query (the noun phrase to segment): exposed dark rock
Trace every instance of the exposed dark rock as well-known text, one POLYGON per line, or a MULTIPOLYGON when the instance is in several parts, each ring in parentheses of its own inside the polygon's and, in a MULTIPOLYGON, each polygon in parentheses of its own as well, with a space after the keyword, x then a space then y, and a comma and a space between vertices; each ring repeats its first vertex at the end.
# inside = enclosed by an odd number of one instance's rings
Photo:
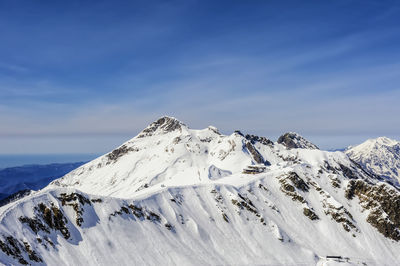
POLYGON ((43 262, 42 258, 34 251, 32 249, 28 242, 22 242, 18 240, 12 236, 8 236, 4 237, 4 241, 0 239, 0 250, 4 252, 7 256, 10 256, 15 259, 21 264, 26 265, 30 263, 26 260, 28 259, 34 262, 43 262), (27 256, 28 258, 24 257, 27 256))
POLYGON ((174 231, 174 226, 168 223, 164 224, 164 226, 170 231, 174 231))
POLYGON ((20 218, 19 216, 19 221, 28 225, 34 233, 38 233, 39 231, 43 231, 47 233, 50 233, 49 229, 47 228, 41 220, 35 217, 31 218, 22 216, 20 218))
POLYGON ((220 135, 221 135, 221 134, 217 128, 213 126, 209 126, 208 129, 214 132, 215 134, 220 135))
POLYGON ((43 262, 42 258, 40 257, 39 256, 34 250, 33 251, 31 247, 28 242, 23 242, 25 250, 28 254, 29 259, 32 261, 39 262, 43 262))
POLYGON ((357 174, 352 171, 349 167, 344 166, 344 165, 339 163, 339 166, 344 176, 345 176, 350 179, 356 179, 358 178, 357 174))
POLYGON ((112 162, 118 161, 116 160, 129 152, 133 151, 137 151, 138 150, 132 147, 129 147, 129 149, 126 145, 122 145, 122 146, 114 150, 106 155, 109 161, 106 163, 109 164, 112 162))
POLYGON ((266 171, 266 167, 265 166, 261 166, 251 165, 247 167, 248 168, 243 169, 243 174, 255 174, 264 173, 266 171))
POLYGON ((161 222, 161 218, 160 215, 159 215, 156 213, 152 211, 147 211, 146 216, 145 216, 147 220, 151 220, 150 221, 159 223, 161 222))
POLYGON ((173 131, 178 130, 182 130, 182 127, 183 123, 174 118, 164 116, 151 124, 141 132, 138 136, 138 138, 140 138, 153 135, 153 133, 160 129, 164 133, 172 132, 173 131))
POLYGON ((102 199, 100 198, 96 199, 91 199, 91 202, 94 203, 102 203, 102 199))
POLYGON ((330 176, 331 183, 333 187, 338 188, 342 187, 341 186, 341 182, 339 178, 332 176, 330 176))
POLYGON ((400 240, 400 193, 395 189, 384 183, 379 185, 368 184, 368 183, 362 180, 351 180, 349 183, 345 193, 346 198, 352 199, 357 196, 363 209, 371 210, 367 218, 367 222, 373 226, 386 237, 398 241, 400 240))
POLYGON ((263 157, 255 147, 248 141, 245 145, 247 149, 252 156, 254 161, 259 164, 270 165, 271 165, 271 163, 263 158, 263 157))
POLYGON ((277 142, 284 145, 289 149, 299 148, 306 149, 318 149, 318 147, 301 136, 296 133, 289 132, 279 137, 277 142))
POLYGON ((76 193, 67 194, 62 192, 58 198, 61 202, 62 206, 71 206, 74 210, 76 214, 76 225, 81 226, 84 221, 82 216, 84 211, 83 206, 86 204, 91 205, 91 201, 87 198, 80 194, 76 193))
POLYGON ((211 191, 212 195, 213 193, 215 197, 214 198, 217 203, 222 204, 224 203, 223 198, 220 192, 215 189, 214 189, 211 191))
POLYGON ((34 208, 36 214, 33 218, 23 216, 19 217, 19 221, 28 225, 34 233, 38 234, 41 230, 42 231, 49 234, 51 230, 59 231, 64 237, 66 239, 70 238, 70 233, 66 225, 68 222, 67 218, 64 215, 61 210, 52 204, 51 204, 50 208, 43 203, 41 203, 34 208))
POLYGON ((179 194, 174 195, 172 199, 169 199, 173 202, 179 205, 183 205, 182 204, 184 200, 184 199, 183 195, 178 193, 179 194))
POLYGON ((133 204, 128 205, 130 206, 121 206, 120 210, 113 212, 115 213, 110 214, 110 216, 114 216, 126 214, 131 214, 131 210, 133 215, 137 218, 142 221, 146 219, 156 223, 160 223, 161 221, 161 216, 158 214, 154 212, 143 207, 137 206, 133 204))
POLYGON ((296 189, 301 190, 299 191, 307 192, 309 191, 309 187, 305 181, 298 176, 296 172, 291 172, 287 174, 279 177, 278 176, 279 181, 281 184, 280 190, 292 198, 293 201, 298 201, 301 203, 306 203, 306 201, 303 196, 302 196, 298 193, 296 189))
POLYGON ((331 172, 336 174, 337 172, 337 170, 333 167, 326 161, 324 161, 324 166, 327 171, 331 171, 331 172))
POLYGON ((262 184, 260 183, 258 186, 259 188, 264 190, 265 191, 269 191, 268 188, 267 188, 262 184))
POLYGON ((231 200, 233 204, 239 207, 239 209, 243 210, 245 209, 250 212, 254 214, 258 214, 259 216, 257 208, 254 205, 251 200, 244 196, 240 194, 238 194, 239 199, 238 200, 234 199, 231 200))
POLYGON ((71 193, 69 194, 63 193, 62 192, 58 198, 61 202, 63 206, 68 204, 69 203, 78 201, 81 205, 85 205, 86 204, 91 205, 91 203, 89 199, 80 194, 76 193, 71 193))
POLYGON ((287 176, 288 179, 292 181, 293 184, 296 188, 301 190, 302 191, 307 192, 309 191, 309 187, 307 183, 301 178, 299 176, 296 172, 289 172, 287 176))
POLYGON ((239 130, 235 130, 234 133, 244 137, 244 134, 239 130))
POLYGON ((261 144, 266 145, 273 146, 273 142, 270 140, 264 137, 261 137, 253 135, 246 134, 245 138, 251 142, 253 144, 257 143, 255 142, 260 142, 261 144))
POLYGON ((314 220, 319 220, 319 218, 317 214, 314 214, 316 213, 312 210, 308 208, 303 208, 303 214, 309 218, 309 219, 314 220))
POLYGON ((134 205, 135 204, 131 204, 130 206, 129 204, 129 207, 132 211, 136 218, 141 219, 139 220, 143 220, 145 216, 145 212, 142 207, 134 205))
POLYGON ((224 213, 222 213, 222 216, 225 222, 229 223, 229 217, 224 213))
POLYGON ((359 231, 354 223, 355 222, 352 215, 351 214, 344 206, 336 207, 324 200, 323 203, 324 212, 325 214, 330 216, 332 219, 338 223, 342 224, 343 227, 345 231, 349 232, 353 230, 357 232, 359 231))

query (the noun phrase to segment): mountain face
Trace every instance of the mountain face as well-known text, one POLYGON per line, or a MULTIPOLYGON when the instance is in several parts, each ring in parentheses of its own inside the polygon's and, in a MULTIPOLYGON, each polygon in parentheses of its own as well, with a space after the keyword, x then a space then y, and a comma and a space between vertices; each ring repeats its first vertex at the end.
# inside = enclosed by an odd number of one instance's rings
POLYGON ((370 139, 359 145, 348 149, 345 152, 350 158, 362 166, 366 170, 390 181, 395 184, 399 185, 400 179, 400 142, 391 139, 386 137, 380 137, 375 139, 370 139))
POLYGON ((163 265, 256 264, 293 265, 333 265, 333 259, 325 256, 342 256, 343 265, 395 265, 399 262, 400 234, 400 193, 397 188, 384 180, 369 174, 341 152, 321 151, 297 134, 293 139, 301 140, 302 146, 293 147, 288 141, 274 142, 267 138, 235 132, 230 135, 223 135, 214 127, 198 130, 189 129, 185 124, 171 117, 163 117, 150 125, 135 137, 114 150, 82 166, 61 178, 50 183, 46 188, 0 208, 0 262, 4 264, 61 265, 127 265, 138 264, 163 265))

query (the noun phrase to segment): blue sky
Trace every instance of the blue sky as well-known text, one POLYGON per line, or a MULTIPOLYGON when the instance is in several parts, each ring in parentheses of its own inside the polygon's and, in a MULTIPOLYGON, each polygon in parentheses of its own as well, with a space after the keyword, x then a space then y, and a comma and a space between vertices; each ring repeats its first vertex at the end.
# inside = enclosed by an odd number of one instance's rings
POLYGON ((400 18, 400 4, 395 1, 120 1, 13 1, 0 1, 0 153, 103 153, 132 137, 152 121, 165 114, 177 117, 193 128, 203 128, 212 124, 228 135, 236 129, 269 137, 274 139, 286 131, 297 131, 323 148, 334 148, 359 143, 368 138, 384 135, 400 140, 400 18))

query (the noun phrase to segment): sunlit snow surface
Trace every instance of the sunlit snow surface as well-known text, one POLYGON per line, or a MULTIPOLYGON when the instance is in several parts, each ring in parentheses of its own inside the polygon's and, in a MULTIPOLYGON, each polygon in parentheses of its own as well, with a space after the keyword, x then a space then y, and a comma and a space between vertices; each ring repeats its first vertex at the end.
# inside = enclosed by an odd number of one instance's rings
MULTIPOLYGON (((45 189, 0 209, 0 235, 11 235, 20 240, 28 242, 44 262, 27 261, 31 264, 72 265, 250 265, 258 264, 275 265, 390 265, 399 264, 400 243, 386 238, 366 221, 367 213, 359 206, 357 197, 351 200, 345 199, 345 189, 350 179, 337 169, 343 166, 353 169, 359 178, 372 183, 378 183, 360 169, 354 170, 354 166, 344 153, 302 149, 289 149, 277 143, 267 145, 256 141, 252 144, 269 164, 265 163, 265 173, 244 174, 243 170, 251 166, 261 166, 246 147, 248 139, 237 132, 227 136, 221 135, 213 126, 203 130, 192 130, 181 123, 173 130, 166 130, 161 126, 153 132, 140 134, 113 152, 100 157, 53 182, 45 189), (26 224, 19 222, 21 216, 31 217, 35 215, 34 207, 41 203, 60 208, 66 217, 70 236, 67 240, 57 231, 34 233, 26 224), (62 205, 59 194, 76 192, 93 201, 82 206, 82 225, 76 223, 77 214, 72 206, 62 205), (307 183, 307 189, 293 191, 304 200, 296 200, 283 189, 287 175, 294 172, 307 183), (332 219, 328 205, 341 211, 345 208, 353 217, 348 219, 355 226, 346 232, 342 224, 332 219), (157 214, 157 219, 140 218, 134 214, 132 205, 139 206, 144 212, 157 214), (36 238, 49 237, 54 246, 40 244, 36 238), (337 255, 349 259, 338 261, 326 259, 326 255, 337 255), (310 210, 319 218, 314 220, 304 214, 305 208, 310 210)), ((7 264, 18 264, 18 260, 0 251, 0 262, 7 264)))

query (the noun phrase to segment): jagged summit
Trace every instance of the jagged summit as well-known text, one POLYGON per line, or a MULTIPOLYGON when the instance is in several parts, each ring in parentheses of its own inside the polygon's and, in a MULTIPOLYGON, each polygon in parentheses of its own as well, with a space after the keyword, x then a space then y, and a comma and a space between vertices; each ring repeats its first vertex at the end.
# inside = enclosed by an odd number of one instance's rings
POLYGON ((138 138, 155 135, 158 134, 163 134, 178 130, 182 131, 182 127, 187 127, 184 123, 173 117, 168 116, 164 116, 152 123, 147 127, 137 136, 138 138))
POLYGON ((288 132, 278 138, 277 142, 284 145, 289 149, 301 148, 304 149, 319 149, 318 147, 298 134, 294 132, 288 132))

